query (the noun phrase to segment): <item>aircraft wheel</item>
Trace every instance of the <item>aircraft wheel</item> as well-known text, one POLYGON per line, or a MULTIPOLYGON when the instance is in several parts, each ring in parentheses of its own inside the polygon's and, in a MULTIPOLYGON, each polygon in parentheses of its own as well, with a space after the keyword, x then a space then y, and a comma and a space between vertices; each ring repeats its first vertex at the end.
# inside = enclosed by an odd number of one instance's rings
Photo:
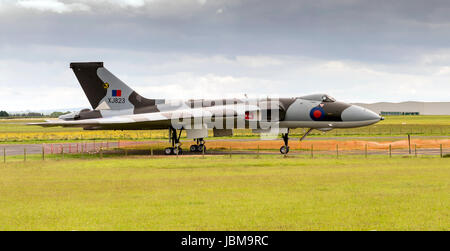
POLYGON ((173 149, 173 154, 176 155, 181 155, 182 153, 182 148, 181 147, 177 147, 173 149))
POLYGON ((198 147, 198 152, 204 152, 202 151, 206 152, 206 146, 204 144, 200 144, 198 147))
POLYGON ((289 151, 289 146, 282 146, 280 149, 281 154, 287 154, 289 151))
POLYGON ((198 150, 198 146, 196 145, 191 145, 190 148, 190 152, 197 152, 198 150))
POLYGON ((173 152, 173 148, 169 147, 167 149, 166 147, 164 151, 165 155, 171 155, 173 152))

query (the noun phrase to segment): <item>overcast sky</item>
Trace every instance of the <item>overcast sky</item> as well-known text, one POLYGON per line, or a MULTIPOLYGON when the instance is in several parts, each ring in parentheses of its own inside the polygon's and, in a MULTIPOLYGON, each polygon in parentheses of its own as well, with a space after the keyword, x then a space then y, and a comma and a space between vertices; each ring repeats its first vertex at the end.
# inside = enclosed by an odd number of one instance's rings
POLYGON ((314 93, 328 93, 340 100, 352 102, 409 101, 450 101, 450 1, 416 0, 375 1, 369 0, 189 0, 105 0, 95 1, 35 0, 0 0, 0 110, 16 111, 90 106, 68 64, 74 61, 103 61, 108 69, 146 98, 203 98, 257 96, 298 96, 314 93))

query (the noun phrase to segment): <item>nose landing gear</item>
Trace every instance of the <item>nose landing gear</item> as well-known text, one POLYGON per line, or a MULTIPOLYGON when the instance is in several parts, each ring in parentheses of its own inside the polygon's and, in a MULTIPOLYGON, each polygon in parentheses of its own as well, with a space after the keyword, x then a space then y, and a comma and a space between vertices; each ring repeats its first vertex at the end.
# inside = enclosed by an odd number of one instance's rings
MULTIPOLYGON (((288 144, 289 138, 289 128, 287 132, 288 133, 282 134, 282 137, 285 145, 280 148, 280 150, 281 154, 285 154, 284 155, 289 153, 289 148, 288 144)), ((306 136, 310 134, 310 133, 313 129, 314 128, 310 128, 300 139, 301 142, 306 136)))
POLYGON ((282 134, 282 137, 285 145, 280 148, 280 152, 281 154, 285 154, 289 153, 289 148, 288 144, 289 138, 289 128, 287 132, 287 133, 282 134))

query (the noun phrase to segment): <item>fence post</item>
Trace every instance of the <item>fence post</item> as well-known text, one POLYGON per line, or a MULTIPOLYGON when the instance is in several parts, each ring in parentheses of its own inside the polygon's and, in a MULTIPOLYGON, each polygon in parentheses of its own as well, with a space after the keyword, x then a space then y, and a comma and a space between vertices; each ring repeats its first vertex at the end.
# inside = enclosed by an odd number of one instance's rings
POLYGON ((440 157, 443 158, 443 146, 444 145, 440 144, 440 157))
POLYGON ((129 149, 125 148, 125 156, 128 156, 128 150, 129 149))
POLYGON ((42 160, 45 160, 45 148, 43 143, 42 148, 42 160))
POLYGON ((369 157, 368 156, 368 146, 369 145, 365 144, 365 158, 369 157))
POLYGON ((205 153, 205 147, 202 147, 202 158, 205 158, 205 155, 204 157, 205 153))
POLYGON ((26 160, 26 148, 24 148, 24 163, 26 160))
POLYGON ((314 152, 313 148, 313 144, 311 144, 311 158, 314 158, 314 153, 312 152, 314 152))
POLYGON ((3 162, 6 163, 6 147, 4 147, 3 152, 3 162))
POLYGON ((392 147, 390 143, 389 148, 389 157, 392 157, 392 147))
POLYGON ((153 153, 153 147, 151 147, 151 152, 150 150, 151 153, 152 158, 154 154, 153 153))
POLYGON ((100 159, 103 159, 103 147, 100 147, 99 151, 100 155, 100 159))
POLYGON ((418 145, 414 144, 414 152, 416 158, 417 156, 417 146, 418 145))
POLYGON ((339 158, 339 148, 337 143, 336 146, 336 158, 339 158))
POLYGON ((63 160, 64 158, 64 148, 62 144, 61 146, 61 156, 63 160))
POLYGON ((257 150, 257 157, 259 160, 259 154, 260 148, 258 143, 257 150))
POLYGON ((230 156, 230 160, 232 158, 232 154, 231 150, 232 152, 232 148, 231 145, 229 150, 230 156))
POLYGON ((408 140, 409 154, 411 154, 411 138, 409 133, 408 135, 408 140))

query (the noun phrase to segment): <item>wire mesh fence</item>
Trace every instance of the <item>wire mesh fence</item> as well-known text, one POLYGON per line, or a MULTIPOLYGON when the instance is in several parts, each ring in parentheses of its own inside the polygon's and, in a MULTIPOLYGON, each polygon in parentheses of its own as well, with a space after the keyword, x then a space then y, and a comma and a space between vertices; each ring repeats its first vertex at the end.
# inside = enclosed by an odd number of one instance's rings
MULTIPOLYGON (((352 156, 362 158, 369 158, 372 156, 383 156, 390 158, 397 156, 408 156, 412 157, 425 156, 450 157, 450 145, 447 140, 436 140, 428 142, 421 141, 397 142, 370 142, 360 141, 322 142, 314 140, 307 141, 293 141, 289 143, 290 147, 287 156, 293 157, 297 156, 315 158, 331 157, 336 158, 341 158, 347 156, 352 156)), ((27 161, 27 159, 63 158, 80 157, 87 155, 100 158, 106 157, 130 156, 134 155, 143 156, 165 156, 164 149, 171 146, 168 141, 101 141, 97 142, 88 142, 26 145, 4 145, 0 147, 3 157, 3 162, 7 162, 7 160, 20 160, 27 161)), ((281 155, 279 148, 282 144, 279 140, 262 141, 234 140, 212 140, 206 143, 206 152, 190 152, 189 149, 194 142, 186 141, 181 141, 181 147, 185 150, 176 155, 194 156, 223 155, 231 158, 234 155, 246 155, 259 157, 265 155, 281 155)))

